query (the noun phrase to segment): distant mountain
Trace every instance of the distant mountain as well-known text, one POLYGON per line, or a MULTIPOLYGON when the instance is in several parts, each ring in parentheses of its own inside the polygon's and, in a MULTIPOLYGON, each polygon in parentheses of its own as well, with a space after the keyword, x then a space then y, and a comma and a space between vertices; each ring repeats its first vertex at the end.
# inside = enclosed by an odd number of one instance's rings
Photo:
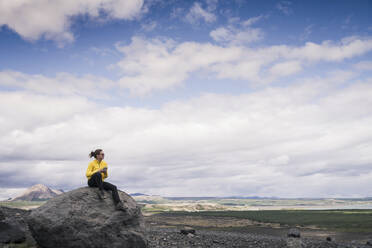
POLYGON ((53 198, 58 195, 64 193, 63 190, 60 190, 52 189, 42 184, 36 184, 26 190, 22 195, 18 196, 11 200, 12 201, 21 201, 19 200, 28 201, 38 201, 47 200, 53 198))
POLYGON ((148 196, 148 195, 141 193, 131 193, 130 196, 148 196))
POLYGON ((178 201, 189 200, 197 200, 195 201, 202 200, 211 200, 228 199, 269 199, 276 200, 274 199, 279 199, 281 198, 273 197, 268 197, 250 196, 229 196, 223 197, 212 196, 208 197, 164 197, 165 199, 178 201))

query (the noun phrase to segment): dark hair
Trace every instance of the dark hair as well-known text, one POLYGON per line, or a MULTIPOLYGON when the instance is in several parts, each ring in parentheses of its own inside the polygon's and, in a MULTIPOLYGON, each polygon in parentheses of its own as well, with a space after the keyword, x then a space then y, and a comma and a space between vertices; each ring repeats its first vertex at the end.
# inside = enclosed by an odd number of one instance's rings
POLYGON ((90 152, 89 157, 91 158, 92 157, 97 158, 97 154, 98 156, 102 150, 103 149, 97 149, 94 151, 90 152))

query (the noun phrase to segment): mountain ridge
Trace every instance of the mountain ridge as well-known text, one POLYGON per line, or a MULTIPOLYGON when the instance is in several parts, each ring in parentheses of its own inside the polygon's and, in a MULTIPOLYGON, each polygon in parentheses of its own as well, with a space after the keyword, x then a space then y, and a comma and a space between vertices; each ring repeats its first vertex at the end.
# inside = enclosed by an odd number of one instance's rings
POLYGON ((10 200, 13 201, 38 201, 47 200, 55 197, 60 194, 65 193, 61 190, 52 189, 45 185, 41 184, 36 184, 27 189, 25 192, 18 196, 10 200))

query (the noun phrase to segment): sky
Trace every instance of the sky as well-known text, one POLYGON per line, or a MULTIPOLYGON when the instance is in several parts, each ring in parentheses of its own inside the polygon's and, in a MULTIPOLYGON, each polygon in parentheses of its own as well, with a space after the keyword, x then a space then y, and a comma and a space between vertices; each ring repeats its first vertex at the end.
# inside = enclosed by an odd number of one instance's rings
POLYGON ((40 183, 56 189, 70 190, 87 185, 86 168, 91 160, 87 154, 98 148, 103 149, 109 167, 107 180, 125 192, 167 196, 214 196, 309 197, 367 197, 372 195, 372 1, 286 1, 202 0, 198 1, 164 0, 18 0, 0 0, 0 170, 0 200, 16 196, 32 185, 40 183))

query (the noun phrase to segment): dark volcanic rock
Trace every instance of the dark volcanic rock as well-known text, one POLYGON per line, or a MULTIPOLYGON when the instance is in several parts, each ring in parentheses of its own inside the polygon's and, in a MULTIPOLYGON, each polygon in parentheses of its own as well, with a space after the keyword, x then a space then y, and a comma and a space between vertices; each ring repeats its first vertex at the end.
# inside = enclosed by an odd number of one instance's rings
POLYGON ((30 211, 20 209, 5 207, 0 207, 0 243, 18 243, 26 241, 30 244, 36 244, 31 234, 28 229, 26 221, 23 219, 30 214, 30 211))
POLYGON ((300 236, 300 232, 299 229, 295 228, 290 228, 292 229, 289 229, 287 236, 287 237, 300 238, 301 234, 300 236))
POLYGON ((24 231, 15 226, 4 222, 0 222, 0 243, 20 243, 25 241, 26 239, 26 235, 24 231))
POLYGON ((179 233, 187 235, 188 234, 195 234, 196 230, 195 232, 195 229, 189 227, 185 227, 179 231, 181 232, 179 233))
POLYGON ((60 195, 50 200, 39 208, 33 210, 27 219, 28 225, 36 241, 41 248, 76 247, 88 247, 92 248, 107 247, 128 247, 137 248, 147 247, 147 241, 145 237, 145 230, 144 221, 140 209, 134 200, 126 193, 119 191, 120 197, 126 207, 128 208, 126 212, 116 210, 112 199, 111 192, 105 191, 105 195, 103 200, 99 200, 95 191, 96 188, 83 187, 60 195))

